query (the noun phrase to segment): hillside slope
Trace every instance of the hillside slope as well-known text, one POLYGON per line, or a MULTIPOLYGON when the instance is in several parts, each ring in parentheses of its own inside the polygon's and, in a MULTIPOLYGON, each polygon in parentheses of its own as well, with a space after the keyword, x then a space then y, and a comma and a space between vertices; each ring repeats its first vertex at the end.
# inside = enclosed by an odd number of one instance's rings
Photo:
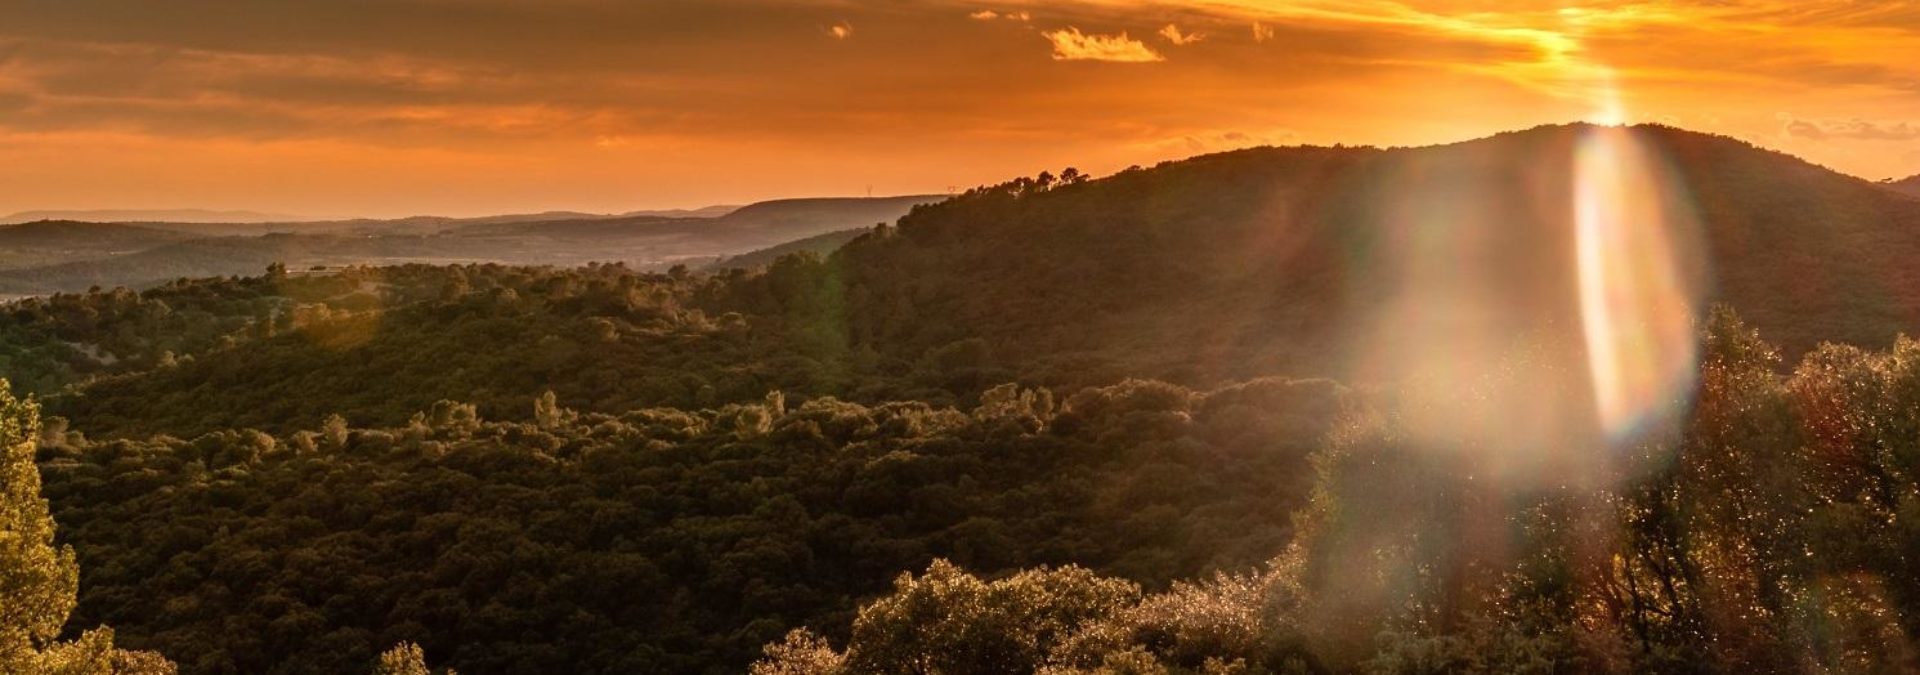
POLYGON ((317 266, 492 262, 525 265, 578 265, 595 261, 621 261, 640 267, 664 268, 684 262, 698 264, 836 230, 893 222, 915 205, 941 199, 932 195, 863 199, 795 199, 764 202, 729 211, 725 206, 682 212, 680 216, 650 215, 602 216, 566 213, 511 215, 464 219, 429 217, 296 223, 157 223, 145 225, 57 222, 0 227, 0 294, 25 295, 82 291, 93 286, 139 288, 174 279, 257 273, 275 261, 297 270, 317 266))
POLYGON ((1884 186, 1898 192, 1920 198, 1920 175, 1914 175, 1904 179, 1887 181, 1883 183, 1884 186))
POLYGON ((141 288, 176 279, 256 274, 277 261, 295 270, 315 265, 394 264, 424 260, 452 263, 485 258, 495 251, 476 243, 446 242, 437 238, 410 236, 358 237, 331 235, 271 234, 259 237, 227 237, 191 238, 117 256, 76 260, 48 265, 0 271, 0 293, 34 294, 81 291, 93 286, 141 288))
POLYGON ((829 232, 791 241, 765 248, 716 260, 705 268, 711 270, 738 269, 753 269, 768 265, 787 255, 808 252, 824 257, 848 242, 868 232, 873 228, 856 228, 829 232))
MULTIPOLYGON (((1574 235, 1576 153, 1599 126, 1548 126, 1450 145, 1418 148, 1261 148, 1200 157, 1078 184, 1008 183, 913 211, 894 231, 861 237, 837 253, 828 277, 847 301, 835 311, 849 343, 910 357, 978 338, 990 360, 1051 381, 1082 383, 1144 374, 1197 384, 1262 374, 1321 375, 1362 380, 1407 375, 1396 355, 1441 338, 1507 343, 1497 348, 1578 355, 1582 347, 1574 235)), ((1794 355, 1826 339, 1875 346, 1920 327, 1920 280, 1909 261, 1920 259, 1920 205, 1872 184, 1728 138, 1647 125, 1625 130, 1646 160, 1633 168, 1661 187, 1665 226, 1699 310, 1716 301, 1730 304, 1794 355)))
POLYGON ((464 237, 533 236, 570 239, 619 237, 634 238, 666 238, 697 235, 718 242, 757 242, 761 245, 771 245, 832 231, 895 221, 917 205, 939 201, 945 196, 912 195, 898 197, 789 199, 755 203, 716 217, 688 218, 640 215, 598 219, 574 219, 476 223, 448 229, 445 234, 464 237))
POLYGON ((190 209, 96 209, 92 210, 41 210, 17 212, 0 218, 0 223, 23 223, 47 220, 60 220, 105 223, 162 223, 167 222, 196 224, 294 222, 308 219, 300 216, 255 211, 190 209))
POLYGON ((0 227, 0 269, 41 266, 77 260, 108 257, 151 248, 194 238, 191 234, 129 225, 51 220, 45 220, 0 227))

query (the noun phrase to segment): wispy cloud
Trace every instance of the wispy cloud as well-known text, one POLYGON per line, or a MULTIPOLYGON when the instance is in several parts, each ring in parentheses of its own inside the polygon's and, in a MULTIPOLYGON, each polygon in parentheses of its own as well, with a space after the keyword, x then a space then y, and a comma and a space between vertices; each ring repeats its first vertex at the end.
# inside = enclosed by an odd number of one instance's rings
POLYGON ((1920 140, 1920 123, 1905 121, 1878 121, 1859 119, 1803 119, 1787 117, 1785 131, 1789 137, 1818 141, 1838 139, 1876 141, 1907 141, 1920 140))
POLYGON ((840 40, 845 40, 853 36, 854 30, 851 24, 845 21, 841 21, 828 28, 828 33, 834 38, 840 40))
POLYGON ((1253 40, 1257 43, 1265 42, 1273 38, 1274 32, 1272 28, 1256 21, 1251 24, 1252 36, 1253 40))
POLYGON ((1115 35, 1085 34, 1076 27, 1069 27, 1065 29, 1043 32, 1042 36, 1052 43, 1054 60, 1087 60, 1132 63, 1156 62, 1165 60, 1163 56, 1140 41, 1130 37, 1124 32, 1115 35))
POLYGON ((1158 34, 1170 43, 1176 46, 1184 46, 1199 42, 1206 38, 1203 33, 1184 33, 1176 24, 1168 24, 1159 30, 1158 34))
POLYGON ((1031 20, 1031 14, 1026 11, 997 11, 990 9, 982 9, 968 14, 971 19, 982 21, 989 21, 1000 19, 1022 22, 1027 22, 1031 20))

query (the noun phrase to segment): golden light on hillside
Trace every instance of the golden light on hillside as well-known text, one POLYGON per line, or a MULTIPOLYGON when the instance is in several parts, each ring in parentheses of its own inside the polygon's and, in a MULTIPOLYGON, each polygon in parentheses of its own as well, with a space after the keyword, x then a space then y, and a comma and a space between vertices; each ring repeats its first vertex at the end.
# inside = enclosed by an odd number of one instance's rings
POLYGON ((1380 192, 1395 195, 1382 214, 1388 235, 1365 260, 1364 277, 1382 280, 1387 301, 1369 310, 1355 330, 1360 336, 1356 370, 1364 380, 1398 383, 1405 402, 1402 421, 1413 447, 1459 455, 1492 478, 1516 485, 1558 485, 1601 478, 1618 450, 1639 442, 1682 410, 1693 390, 1704 270, 1698 222, 1686 187, 1648 140, 1645 129, 1594 125, 1569 129, 1564 141, 1539 147, 1537 162, 1515 166, 1486 148, 1463 148, 1410 162, 1381 182, 1380 192), (1531 251, 1524 260, 1510 258, 1511 251, 1531 251))
POLYGON ((1586 470, 1606 442, 1597 428, 1578 333, 1568 328, 1579 319, 1567 233, 1556 227, 1527 227, 1527 222, 1565 222, 1566 185, 1556 179, 1566 161, 1545 155, 1536 167, 1509 164, 1490 148, 1474 147, 1412 160, 1383 180, 1378 194, 1395 196, 1384 202, 1381 225, 1388 234, 1356 274, 1381 281, 1386 301, 1370 307, 1357 330, 1362 337, 1354 356, 1360 380, 1394 384, 1402 400, 1400 423, 1411 448, 1457 456, 1485 477, 1515 484, 1556 484, 1570 476, 1598 475, 1586 470), (1509 257, 1513 250, 1536 251, 1522 260, 1509 257))

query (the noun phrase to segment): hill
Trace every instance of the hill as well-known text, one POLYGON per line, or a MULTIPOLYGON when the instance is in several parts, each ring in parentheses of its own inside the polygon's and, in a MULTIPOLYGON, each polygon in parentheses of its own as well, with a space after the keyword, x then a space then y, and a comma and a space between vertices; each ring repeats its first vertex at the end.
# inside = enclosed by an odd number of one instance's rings
POLYGON ((1920 174, 1903 179, 1895 180, 1891 180, 1881 183, 1885 186, 1900 193, 1916 197, 1920 197, 1920 174))
POLYGON ((893 230, 863 236, 838 251, 823 274, 846 301, 837 311, 848 342, 908 358, 974 339, 999 364, 1047 381, 1083 383, 1143 374, 1196 385, 1276 372, 1374 381, 1407 375, 1397 356, 1408 335, 1475 341, 1460 348, 1533 349, 1579 354, 1584 349, 1577 278, 1575 170, 1584 143, 1633 144, 1639 174, 1661 194, 1633 195, 1636 217, 1661 222, 1681 268, 1673 283, 1697 297, 1696 312, 1713 303, 1729 303, 1794 356, 1825 340, 1886 347, 1899 332, 1920 329, 1920 246, 1920 205, 1871 184, 1735 140, 1651 125, 1620 130, 1574 125, 1545 127, 1445 146, 1410 148, 1262 148, 1205 156, 1087 182, 1015 181, 914 210, 893 230))
POLYGON ((654 215, 625 216, 611 219, 497 222, 486 222, 449 229, 446 234, 457 236, 510 236, 533 235, 561 238, 579 238, 627 235, 637 237, 654 235, 647 228, 658 228, 661 236, 676 236, 684 232, 701 232, 710 237, 765 241, 770 244, 811 236, 828 231, 895 221, 917 205, 939 201, 946 197, 933 195, 913 195, 899 197, 790 199, 755 203, 712 218, 671 218, 654 215))
POLYGON ((0 292, 25 295, 83 291, 91 287, 111 288, 119 286, 142 288, 177 279, 256 274, 271 264, 282 263, 293 269, 356 264, 397 264, 426 260, 454 263, 486 258, 501 252, 479 243, 446 242, 435 238, 408 236, 355 237, 338 235, 271 234, 257 237, 181 237, 179 241, 121 255, 0 271, 0 292))
POLYGON ((628 217, 641 216, 649 216, 675 218, 713 218, 723 216, 739 209, 741 205, 711 205, 704 207, 689 209, 662 209, 631 211, 619 215, 628 217))
POLYGON ((805 236, 855 226, 894 221, 916 206, 945 200, 949 195, 907 195, 903 196, 868 198, 824 198, 790 199, 761 202, 741 207, 718 220, 735 227, 779 232, 783 235, 805 236))
POLYGON ((294 269, 370 264, 495 262, 528 265, 578 265, 597 260, 663 268, 683 262, 703 262, 833 230, 894 220, 935 197, 911 196, 867 199, 803 199, 766 202, 731 211, 719 206, 696 212, 721 215, 694 217, 608 216, 562 213, 511 215, 461 219, 421 217, 407 219, 235 224, 161 223, 139 225, 54 222, 0 228, 0 295, 24 295, 82 291, 94 286, 144 288, 167 280, 257 273, 275 261, 294 269))
POLYGON ((0 227, 0 270, 47 265, 76 260, 116 256, 194 238, 189 234, 130 225, 47 220, 0 227))
POLYGON ((742 254, 718 259, 705 267, 709 270, 740 269, 752 269, 766 266, 789 254, 810 253, 823 257, 827 256, 844 244, 872 230, 872 228, 856 228, 825 233, 742 254))
POLYGON ((101 210, 44 210, 19 212, 0 218, 0 223, 21 223, 44 220, 61 220, 112 223, 149 223, 162 222, 185 223, 255 223, 300 221, 306 219, 299 216, 254 211, 190 209, 128 209, 120 210, 105 209, 101 210))

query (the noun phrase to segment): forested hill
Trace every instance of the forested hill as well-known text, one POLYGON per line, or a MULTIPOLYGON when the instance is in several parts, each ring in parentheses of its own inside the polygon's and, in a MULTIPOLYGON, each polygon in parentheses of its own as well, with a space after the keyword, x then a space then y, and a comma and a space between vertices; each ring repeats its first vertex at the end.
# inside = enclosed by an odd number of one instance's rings
MULTIPOLYGON (((982 389, 1010 380, 1071 390, 1148 376, 1197 387, 1263 376, 1326 376, 1367 385, 1403 378, 1411 346, 1477 342, 1446 356, 1466 369, 1491 368, 1514 353, 1581 349, 1571 217, 1574 155, 1596 127, 1559 125, 1427 149, 1263 148, 1206 156, 1088 181, 1075 174, 1009 182, 913 209, 896 227, 878 227, 827 257, 795 255, 761 270, 670 276, 613 267, 573 270, 484 266, 354 270, 339 278, 178 285, 119 300, 73 296, 16 310, 17 380, 44 394, 89 377, 113 376, 50 401, 89 433, 195 433, 236 425, 279 431, 309 427, 333 412, 358 423, 394 424, 441 397, 475 402, 489 417, 525 415, 518 403, 551 388, 572 408, 611 413, 646 405, 697 406, 753 399, 769 388, 873 403, 903 398, 964 405, 982 389), (138 339, 154 312, 177 312, 211 294, 249 298, 213 311, 239 311, 224 339, 186 348, 138 339), (109 366, 72 350, 112 344, 118 360, 109 366), (151 369, 165 349, 177 357, 176 367, 151 369)), ((1871 184, 1733 140, 1659 127, 1624 130, 1642 150, 1641 170, 1674 204, 1668 230, 1681 250, 1692 250, 1700 305, 1728 303, 1795 355, 1824 339, 1878 347, 1920 324, 1920 204, 1871 184)))
POLYGON ((785 199, 754 203, 714 217, 670 217, 639 215, 614 218, 570 218, 562 219, 491 221, 446 227, 442 232, 454 236, 471 237, 504 236, 595 237, 642 236, 651 228, 674 232, 677 226, 688 238, 701 236, 737 240, 765 246, 849 227, 864 227, 883 222, 892 223, 914 206, 939 201, 945 197, 930 195, 914 195, 894 197, 785 199))
POLYGON ((1920 198, 1920 175, 1914 175, 1904 179, 1888 181, 1884 184, 1891 189, 1920 198))
POLYGON ((0 270, 55 265, 70 261, 104 257, 158 247, 193 238, 191 235, 165 230, 130 225, 65 221, 40 221, 0 227, 0 270))
POLYGON ((1022 179, 914 210, 893 232, 862 237, 838 252, 827 275, 843 293, 848 342, 908 356, 968 338, 981 338, 992 359, 1026 373, 1062 378, 1085 373, 1152 375, 1195 384, 1273 372, 1351 377, 1394 376, 1374 356, 1415 335, 1515 336, 1554 349, 1579 342, 1574 232, 1574 166, 1582 147, 1632 138, 1629 168, 1663 193, 1634 197, 1664 203, 1668 237, 1688 260, 1682 282, 1698 290, 1700 306, 1729 303, 1795 355, 1826 339, 1881 346, 1920 323, 1920 205, 1873 184, 1727 138, 1650 125, 1621 130, 1572 125, 1544 127, 1446 146, 1399 149, 1297 147, 1252 149, 1200 157, 1092 181, 1022 179))
POLYGON ((927 194, 894 197, 786 199, 733 207, 607 215, 561 212, 466 218, 416 217, 399 219, 256 223, 149 223, 136 225, 54 221, 0 227, 0 294, 32 295, 121 286, 144 289, 170 280, 256 273, 274 261, 302 271, 315 266, 394 265, 412 262, 580 265, 595 260, 664 269, 676 264, 696 265, 834 231, 893 222, 915 205, 944 198, 927 194))
POLYGON ((822 257, 829 255, 844 244, 870 231, 873 228, 857 228, 830 232, 787 242, 774 246, 720 259, 708 264, 705 268, 711 270, 742 269, 752 269, 769 265, 786 256, 809 252, 822 257))

